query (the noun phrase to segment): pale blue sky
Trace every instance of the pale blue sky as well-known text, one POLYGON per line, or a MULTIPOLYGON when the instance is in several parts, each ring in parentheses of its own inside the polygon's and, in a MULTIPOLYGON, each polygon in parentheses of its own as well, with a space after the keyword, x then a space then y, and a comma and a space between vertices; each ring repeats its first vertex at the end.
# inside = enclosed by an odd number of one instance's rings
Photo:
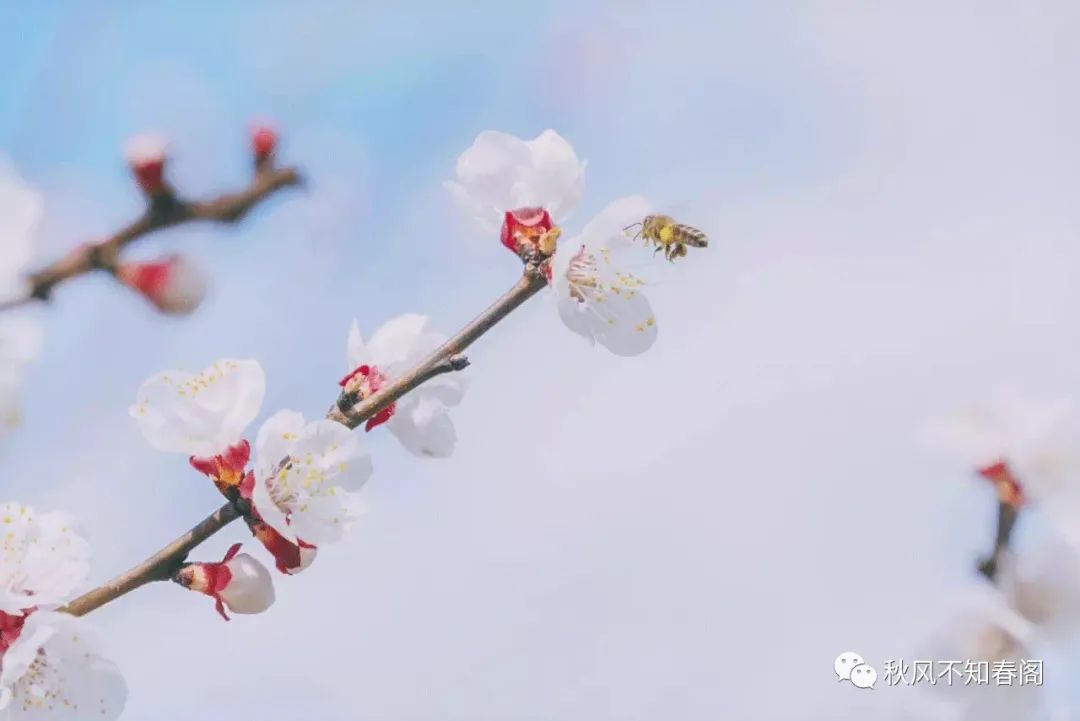
MULTIPOLYGON (((195 317, 165 320, 102 278, 65 285, 45 313, 46 348, 28 377, 26 426, 6 442, 6 495, 80 513, 98 552, 95 580, 129 565, 215 506, 215 492, 178 458, 150 451, 125 414, 140 381, 165 366, 199 367, 225 354, 261 360, 270 379, 263 417, 283 406, 319 415, 333 398, 352 317, 368 331, 395 313, 420 310, 451 331, 513 282, 517 262, 492 239, 469 237, 439 187, 476 133, 489 127, 528 137, 554 127, 589 161, 585 201, 570 230, 617 196, 641 192, 710 232, 711 247, 649 289, 662 326, 656 348, 638 360, 615 359, 565 333, 545 299, 535 301, 474 348, 472 392, 460 410, 458 457, 435 465, 407 457, 385 433, 370 436, 377 472, 367 490, 373 511, 353 541, 326 551, 304 576, 281 580, 271 613, 223 625, 206 602, 164 585, 95 613, 131 683, 130 719, 224 717, 413 720, 892 719, 903 688, 853 696, 832 681, 832 658, 849 649, 879 661, 908 655, 951 592, 971 583, 971 557, 989 536, 990 496, 961 469, 919 448, 918 425, 1007 383, 1037 394, 1070 394, 1080 380, 1075 277, 1079 107, 1071 92, 1077 10, 1065 1, 1018 8, 1007 2, 902 3, 586 2, 517 3, 184 3, 0 3, 0 148, 47 199, 42 258, 113 228, 140 208, 120 151, 130 133, 158 129, 172 136, 176 185, 201 194, 237 186, 247 177, 246 125, 255 115, 273 118, 283 131, 281 157, 306 169, 311 188, 277 195, 237 228, 182 227, 138 246, 140 257, 183 248, 209 267, 213 291, 195 317)), ((212 558, 245 533, 239 527, 214 539, 200 557, 212 558)))

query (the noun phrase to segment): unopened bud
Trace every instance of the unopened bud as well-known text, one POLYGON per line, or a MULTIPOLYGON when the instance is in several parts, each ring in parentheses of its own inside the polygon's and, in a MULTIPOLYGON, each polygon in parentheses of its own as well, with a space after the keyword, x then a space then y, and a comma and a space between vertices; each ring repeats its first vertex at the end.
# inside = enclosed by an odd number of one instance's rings
POLYGON ((197 308, 205 296, 206 290, 206 280, 201 268, 185 256, 173 255, 159 261, 144 263, 120 263, 115 274, 121 282, 137 291, 157 307, 163 313, 179 315, 189 314, 197 308))
POLYGON ((271 575, 264 565, 249 554, 243 553, 236 556, 225 564, 231 573, 231 580, 220 592, 220 596, 228 609, 238 614, 254 614, 263 612, 273 604, 275 597, 271 575))
POLYGON ((252 150, 257 165, 261 165, 270 159, 276 147, 278 137, 276 131, 268 125, 258 125, 253 130, 251 136, 251 142, 252 150))
POLYGON ((273 604, 275 597, 271 576, 266 567, 250 555, 238 553, 242 544, 234 544, 219 563, 188 563, 180 569, 174 580, 186 588, 215 598, 217 611, 227 620, 226 609, 238 614, 254 614, 263 612, 273 604))
POLYGON ((163 135, 155 134, 143 134, 132 137, 125 146, 125 156, 140 188, 149 195, 160 195, 168 192, 164 177, 164 168, 166 160, 167 142, 163 135))

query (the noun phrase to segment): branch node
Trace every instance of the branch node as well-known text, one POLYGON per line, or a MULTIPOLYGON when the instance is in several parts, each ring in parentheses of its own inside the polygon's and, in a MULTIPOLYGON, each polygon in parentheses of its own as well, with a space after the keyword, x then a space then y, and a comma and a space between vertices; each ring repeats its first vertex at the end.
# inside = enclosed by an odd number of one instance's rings
MULTIPOLYGON (((41 301, 51 301, 53 284, 45 282, 40 282, 38 283, 34 283, 29 293, 30 298, 41 301)), ((16 307, 17 303, 12 303, 9 307, 16 307)))
POLYGON ((339 396, 336 402, 337 409, 344 413, 348 413, 360 400, 359 394, 356 392, 342 391, 339 396))
POLYGON ((165 224, 175 223, 187 217, 189 211, 188 204, 177 196, 171 189, 170 187, 161 192, 148 196, 149 206, 149 213, 156 223, 165 224))

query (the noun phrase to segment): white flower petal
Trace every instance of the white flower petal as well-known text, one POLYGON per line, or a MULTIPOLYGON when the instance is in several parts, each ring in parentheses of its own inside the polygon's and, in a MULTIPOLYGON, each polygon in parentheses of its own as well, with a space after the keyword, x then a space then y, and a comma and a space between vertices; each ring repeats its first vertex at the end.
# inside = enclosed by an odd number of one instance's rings
POLYGON ((64 602, 88 578, 90 567, 90 552, 88 543, 75 532, 72 520, 65 514, 55 512, 39 514, 29 507, 14 501, 0 505, 0 611, 12 613, 35 606, 47 607, 64 602))
POLYGON ((456 167, 457 182, 449 181, 445 184, 454 199, 465 214, 471 217, 486 231, 497 231, 501 224, 503 214, 514 207, 513 188, 523 169, 531 166, 531 151, 525 142, 514 136, 496 131, 483 131, 476 138, 471 146, 459 156, 456 167))
POLYGON ((256 437, 254 453, 255 470, 258 477, 268 477, 276 473, 280 465, 289 455, 296 443, 304 432, 305 422, 302 413, 289 410, 281 410, 269 417, 261 426, 256 437))
POLYGON ((370 456, 361 442, 359 434, 334 421, 320 419, 307 424, 302 435, 290 452, 295 464, 290 476, 291 480, 300 484, 300 489, 313 494, 319 489, 330 485, 343 487, 348 490, 357 490, 370 478, 372 467, 370 456))
POLYGON ((570 330, 594 342, 598 342, 617 356, 635 356, 649 349, 656 340, 658 328, 654 312, 647 298, 640 288, 643 283, 635 275, 617 270, 612 259, 615 254, 592 253, 585 249, 568 272, 555 279, 554 288, 557 298, 557 308, 561 319, 570 330))
POLYGON ((1037 402, 1026 401, 1013 392, 998 392, 987 402, 966 412, 929 426, 924 432, 925 441, 975 470, 1004 460, 1021 484, 1026 496, 1038 503, 1058 530, 1080 546, 1080 532, 1075 531, 1080 513, 1080 438, 1071 402, 1066 399, 1037 402))
POLYGON ((228 585, 220 592, 221 599, 232 612, 240 614, 255 614, 263 612, 271 606, 276 598, 271 575, 264 565, 247 553, 240 553, 226 563, 231 575, 228 585))
POLYGON ((650 203, 642 196, 628 196, 612 202, 586 225, 581 234, 559 245, 553 264, 553 283, 559 315, 569 329, 593 342, 598 342, 617 355, 630 356, 640 354, 652 346, 657 336, 657 324, 651 305, 642 290, 646 282, 630 270, 629 256, 633 251, 625 227, 644 218, 650 211, 650 203))
MULTIPOLYGON (((1011 608, 1005 595, 988 584, 969 589, 962 595, 929 636, 914 653, 915 658, 985 662, 1031 658, 1029 654, 1034 636, 1034 627, 1011 608)), ((968 702, 983 690, 975 684, 955 684, 950 686, 942 682, 931 688, 942 697, 968 702)))
POLYGON ((1053 438, 1058 429, 1065 425, 1072 410, 1070 402, 1064 399, 1041 403, 1027 402, 1012 393, 998 392, 987 402, 929 427, 926 438, 935 445, 976 467, 996 462, 1006 458, 1015 463, 1038 450, 1039 446, 1053 438))
POLYGON ((514 207, 544 207, 558 224, 563 222, 580 203, 584 193, 584 180, 585 162, 579 162, 571 145, 554 131, 549 129, 533 140, 527 142, 532 156, 531 170, 519 177, 514 186, 514 207))
MULTIPOLYGON (((387 426, 411 453, 427 457, 445 457, 452 453, 456 437, 452 423, 445 408, 460 403, 467 385, 467 377, 461 371, 435 377, 397 401, 395 412, 387 426)), ((391 379, 399 376, 427 357, 446 340, 444 335, 427 331, 427 316, 415 314, 404 314, 385 323, 376 331, 368 345, 367 361, 391 379)))
POLYGON ((386 322, 375 331, 369 344, 371 362, 385 372, 392 367, 422 359, 423 350, 418 350, 430 343, 430 336, 424 333, 427 322, 427 316, 409 313, 398 316, 386 322))
POLYGON ((360 515, 356 512, 363 506, 358 502, 359 494, 346 491, 336 486, 334 492, 312 496, 302 503, 291 515, 291 524, 297 536, 313 542, 317 545, 338 542, 360 515))
POLYGON ((42 613, 33 613, 25 622, 16 641, 9 647, 2 657, 3 662, 0 666, 0 686, 11 688, 26 674, 34 662, 45 643, 56 633, 56 629, 41 621, 49 619, 42 613))
POLYGON ((572 146, 553 130, 547 130, 528 142, 503 132, 485 131, 479 134, 472 144, 457 160, 456 179, 445 184, 456 203, 486 231, 493 232, 499 228, 505 211, 523 207, 545 207, 556 222, 560 222, 576 208, 583 196, 585 163, 578 160, 572 146))
POLYGON ((1016 613, 1009 605, 1006 597, 993 588, 979 588, 970 592, 953 615, 944 623, 938 633, 932 636, 925 652, 940 653, 929 658, 953 658, 977 660, 993 660, 1021 657, 1030 645, 1034 628, 1031 623, 1016 613))
POLYGON ((346 491, 359 489, 369 478, 372 470, 371 460, 357 433, 333 421, 319 420, 304 424, 301 415, 284 410, 269 419, 260 430, 256 443, 256 479, 252 501, 265 522, 292 542, 299 538, 316 545, 340 536, 339 525, 346 520, 346 491))
POLYGON ((252 503, 264 522, 288 540, 296 544, 297 538, 288 523, 288 508, 278 502, 278 497, 288 493, 290 489, 278 487, 278 470, 290 457, 290 453, 304 431, 305 421, 299 412, 283 410, 274 414, 263 423, 257 434, 254 453, 255 482, 252 494, 252 503))
POLYGON ((115 665, 99 655, 100 644, 97 635, 87 621, 63 613, 35 612, 28 618, 20 636, 4 656, 4 667, 0 675, 0 684, 10 689, 12 694, 7 710, 11 718, 25 720, 63 719, 69 721, 82 721, 89 718, 110 720, 118 718, 126 701, 127 692, 124 680, 115 665))
POLYGON ((1012 562, 1001 573, 1001 583, 1014 609, 1029 622, 1039 627, 1046 636, 1061 640, 1075 636, 1080 629, 1080 553, 1075 544, 1075 539, 1061 538, 1024 554, 1021 563, 1012 562))
POLYGON ((297 535, 290 526, 288 515, 289 506, 279 501, 275 494, 276 488, 272 478, 264 480, 257 476, 252 492, 251 502, 262 521, 288 541, 294 545, 298 543, 297 535))
POLYGON ((436 399, 444 405, 451 406, 460 404, 468 387, 468 374, 464 371, 458 371, 451 373, 443 374, 428 381, 410 394, 421 393, 436 399))
POLYGON ((422 394, 422 387, 399 402, 397 410, 387 425, 406 449, 417 456, 432 458, 443 458, 451 456, 456 444, 456 432, 448 411, 443 403, 435 396, 422 394))
POLYGON ((159 450, 201 456, 213 456, 240 440, 245 429, 258 412, 265 393, 265 376, 259 362, 252 360, 222 359, 197 374, 177 370, 159 373, 144 382, 130 411, 148 442, 159 450))
POLYGON ((605 247, 612 250, 632 246, 635 229, 626 227, 640 222, 653 211, 650 201, 642 196, 626 196, 613 201, 588 222, 580 234, 568 243, 569 248, 573 249, 583 245, 591 249, 605 247))

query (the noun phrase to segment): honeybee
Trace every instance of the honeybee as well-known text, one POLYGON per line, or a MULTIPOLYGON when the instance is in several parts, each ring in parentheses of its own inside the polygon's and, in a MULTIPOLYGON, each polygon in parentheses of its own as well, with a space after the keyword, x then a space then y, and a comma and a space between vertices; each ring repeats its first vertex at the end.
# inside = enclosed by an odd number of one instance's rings
POLYGON ((626 226, 623 231, 628 231, 632 228, 640 226, 638 232, 633 236, 635 240, 641 238, 657 247, 654 252, 664 251, 666 260, 673 262, 675 258, 687 256, 687 246, 702 248, 708 247, 708 240, 706 234, 700 230, 691 226, 678 223, 668 215, 650 215, 645 217, 643 221, 626 226))

